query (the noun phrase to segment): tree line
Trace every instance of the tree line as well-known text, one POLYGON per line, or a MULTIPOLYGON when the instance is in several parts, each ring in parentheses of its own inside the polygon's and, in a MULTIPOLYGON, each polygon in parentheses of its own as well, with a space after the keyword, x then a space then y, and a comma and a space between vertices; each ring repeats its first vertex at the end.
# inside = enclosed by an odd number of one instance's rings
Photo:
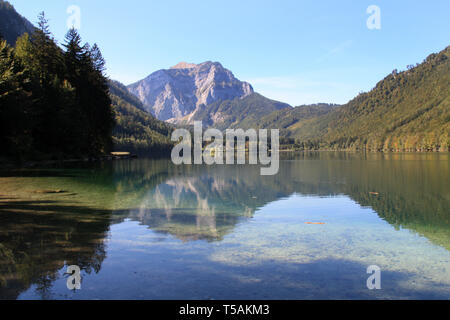
POLYGON ((105 63, 100 50, 96 44, 91 47, 88 43, 82 44, 82 40, 77 30, 71 28, 66 35, 61 49, 58 45, 49 29, 49 25, 44 13, 40 13, 38 26, 31 35, 26 33, 17 39, 15 47, 9 46, 5 40, 0 38, 0 128, 1 156, 18 159, 63 159, 68 157, 95 156, 108 152, 112 147, 112 134, 115 124, 115 117, 109 94, 108 81, 105 75, 105 63))
POLYGON ((171 134, 174 129, 171 125, 157 119, 149 113, 144 111, 144 107, 137 97, 130 93, 124 85, 116 81, 109 81, 110 96, 112 101, 112 105, 116 114, 116 125, 113 131, 113 137, 114 149, 120 151, 126 150, 140 156, 163 157, 170 156, 174 144, 170 138, 171 134))
POLYGON ((364 150, 378 152, 428 152, 435 151, 446 152, 450 151, 450 45, 440 52, 429 55, 422 63, 415 66, 409 65, 405 71, 401 72, 395 70, 381 81, 369 92, 360 94, 345 105, 331 109, 327 112, 310 117, 299 109, 295 124, 291 124, 292 112, 284 115, 280 112, 281 116, 271 123, 272 127, 287 125, 287 136, 291 140, 285 142, 295 149, 304 150, 364 150))

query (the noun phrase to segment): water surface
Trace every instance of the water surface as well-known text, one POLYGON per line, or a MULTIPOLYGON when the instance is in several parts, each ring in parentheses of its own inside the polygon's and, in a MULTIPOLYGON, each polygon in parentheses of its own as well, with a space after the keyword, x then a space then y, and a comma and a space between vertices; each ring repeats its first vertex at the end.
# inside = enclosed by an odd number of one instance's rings
POLYGON ((5 299, 450 299, 450 213, 449 154, 365 154, 322 152, 283 155, 279 175, 262 177, 258 166, 175 166, 166 160, 134 160, 58 169, 39 169, 2 172, 0 176, 0 298, 5 299), (67 289, 65 272, 68 265, 78 265, 82 270, 82 289, 75 292, 67 289), (379 265, 382 276, 382 290, 367 290, 367 271, 369 265, 379 265))

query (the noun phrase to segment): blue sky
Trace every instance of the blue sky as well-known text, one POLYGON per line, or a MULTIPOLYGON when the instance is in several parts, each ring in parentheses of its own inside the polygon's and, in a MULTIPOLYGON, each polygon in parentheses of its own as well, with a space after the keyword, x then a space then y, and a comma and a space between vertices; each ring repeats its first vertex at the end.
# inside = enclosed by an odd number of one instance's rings
POLYGON ((127 1, 105 0, 10 0, 18 12, 34 23, 40 11, 45 11, 50 21, 51 29, 57 39, 62 42, 67 31, 68 7, 74 4, 80 8, 81 27, 80 32, 84 41, 99 44, 107 62, 108 75, 127 84, 140 80, 156 70, 168 68, 182 61, 197 63, 208 61, 219 61, 240 79, 250 82, 257 91, 270 98, 297 105, 321 102, 345 103, 361 91, 368 91, 394 69, 404 70, 408 64, 420 62, 431 53, 440 51, 450 44, 450 0, 419 1, 413 0, 378 0, 302 1, 228 0, 224 1, 206 0, 161 0, 157 1, 131 0, 127 1), (381 11, 381 29, 368 30, 366 22, 370 16, 366 11, 370 5, 377 5, 381 11))

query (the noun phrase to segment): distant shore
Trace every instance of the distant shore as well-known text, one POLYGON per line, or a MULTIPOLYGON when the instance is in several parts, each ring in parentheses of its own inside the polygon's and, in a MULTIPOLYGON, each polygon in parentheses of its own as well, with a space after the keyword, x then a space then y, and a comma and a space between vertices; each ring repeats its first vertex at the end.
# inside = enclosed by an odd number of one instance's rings
MULTIPOLYGON (((36 168, 49 167, 61 167, 68 164, 79 164, 98 163, 122 160, 131 160, 140 158, 147 159, 165 159, 170 160, 170 157, 163 157, 141 156, 126 152, 119 152, 106 155, 93 157, 77 158, 54 160, 43 159, 39 160, 23 160, 21 161, 4 158, 0 158, 0 170, 36 168)), ((444 154, 449 153, 449 151, 379 151, 357 150, 336 150, 330 149, 308 150, 280 149, 279 152, 285 154, 289 153, 318 152, 338 152, 359 153, 382 154, 412 154, 416 153, 425 154, 437 154, 435 153, 444 154)))

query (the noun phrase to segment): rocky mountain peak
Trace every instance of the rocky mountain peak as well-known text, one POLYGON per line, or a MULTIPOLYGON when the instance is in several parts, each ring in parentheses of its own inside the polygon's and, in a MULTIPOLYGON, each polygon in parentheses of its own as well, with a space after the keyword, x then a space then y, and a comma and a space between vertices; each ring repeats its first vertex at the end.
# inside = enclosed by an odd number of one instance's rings
POLYGON ((196 68, 197 66, 196 64, 184 62, 181 62, 176 65, 170 68, 173 69, 189 69, 196 68))
POLYGON ((153 73, 145 79, 133 84, 128 87, 129 91, 137 96, 151 113, 161 120, 175 122, 196 112, 202 106, 207 106, 217 101, 232 100, 238 98, 244 98, 250 95, 254 92, 252 86, 248 83, 236 79, 231 71, 225 68, 218 62, 208 61, 197 65, 197 64, 182 62, 169 69, 160 70, 153 73))

